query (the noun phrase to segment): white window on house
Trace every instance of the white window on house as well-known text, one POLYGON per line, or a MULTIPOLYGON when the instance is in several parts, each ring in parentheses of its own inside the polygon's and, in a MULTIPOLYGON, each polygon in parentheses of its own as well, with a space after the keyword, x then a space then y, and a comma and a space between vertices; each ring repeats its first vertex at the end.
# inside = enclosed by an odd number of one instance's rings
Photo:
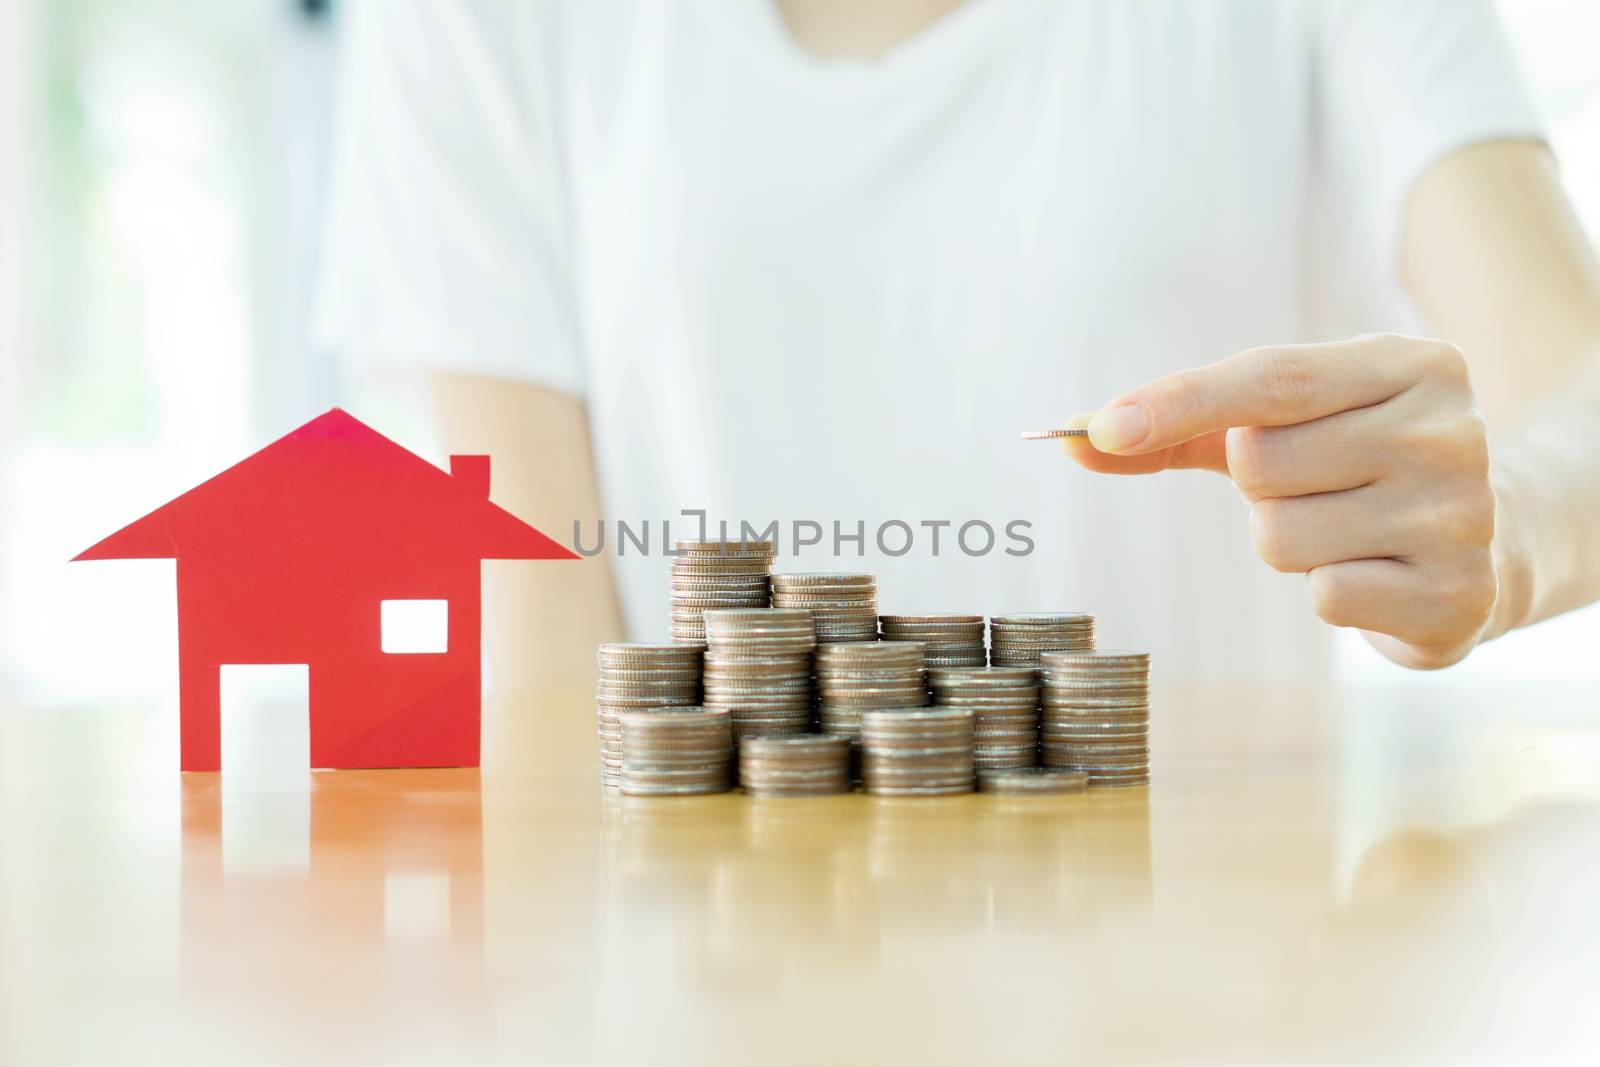
POLYGON ((444 653, 448 651, 448 600, 417 600, 381 600, 381 647, 383 652, 408 654, 427 653, 444 653))

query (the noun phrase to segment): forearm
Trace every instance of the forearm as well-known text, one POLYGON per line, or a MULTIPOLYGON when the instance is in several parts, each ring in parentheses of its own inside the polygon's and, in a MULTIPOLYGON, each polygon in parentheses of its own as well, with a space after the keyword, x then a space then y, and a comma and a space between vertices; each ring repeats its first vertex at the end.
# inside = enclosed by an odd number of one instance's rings
POLYGON ((1541 145, 1498 142, 1464 150, 1440 163, 1419 183, 1408 213, 1405 268, 1410 290, 1439 333, 1467 352, 1477 395, 1489 423, 1492 480, 1497 504, 1495 550, 1499 595, 1485 637, 1492 637, 1600 599, 1600 262, 1562 191, 1555 162, 1541 145))
MULTIPOLYGON (((442 373, 429 377, 428 386, 443 444, 451 453, 485 453, 493 456, 492 499, 563 543, 569 542, 575 519, 590 523, 600 517, 600 499, 589 440, 587 415, 581 400, 528 385, 442 373)), ((603 556, 570 563, 486 562, 485 567, 484 611, 491 684, 499 690, 528 691, 587 684, 592 680, 594 646, 605 641, 623 640, 624 630, 611 568, 603 556)))
POLYGON ((1521 429, 1494 447, 1493 477, 1500 504, 1498 548, 1501 591, 1488 637, 1600 600, 1600 345, 1598 341, 1587 364, 1559 400, 1541 405, 1521 429))

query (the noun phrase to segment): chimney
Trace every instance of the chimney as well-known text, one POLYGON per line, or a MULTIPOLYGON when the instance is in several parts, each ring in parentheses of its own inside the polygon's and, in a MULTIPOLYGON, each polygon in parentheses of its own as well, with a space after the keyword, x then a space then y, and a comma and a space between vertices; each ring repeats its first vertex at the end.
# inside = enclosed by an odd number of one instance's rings
POLYGON ((488 498, 490 486, 490 455, 451 455, 450 460, 450 475, 469 493, 477 497, 488 498))

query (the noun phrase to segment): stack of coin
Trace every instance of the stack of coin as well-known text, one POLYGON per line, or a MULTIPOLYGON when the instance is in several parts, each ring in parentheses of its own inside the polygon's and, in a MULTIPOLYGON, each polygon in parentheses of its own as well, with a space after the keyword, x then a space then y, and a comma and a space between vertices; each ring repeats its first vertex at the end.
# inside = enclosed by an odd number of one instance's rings
POLYGON ((1141 785, 1149 781, 1149 707, 1148 690, 1149 654, 1137 652, 1093 651, 1089 652, 1046 652, 1041 655, 1042 699, 1041 752, 1043 765, 1087 771, 1090 785, 1141 785))
POLYGON ((978 792, 1013 795, 1053 795, 1082 792, 1088 784, 1088 776, 1085 772, 1063 768, 1039 767, 1027 767, 1004 770, 978 771, 978 792))
MULTIPOLYGON (((876 641, 878 637, 876 583, 873 575, 856 573, 792 573, 772 575, 773 607, 805 608, 811 611, 817 627, 818 645, 847 642, 876 641)), ((819 725, 816 715, 815 678, 813 674, 813 729, 819 725)))
POLYGON ((972 792, 974 779, 972 711, 962 708, 942 707, 934 708, 873 708, 862 712, 860 731, 863 788, 869 793, 880 795, 940 795, 972 792))
POLYGON ((772 606, 776 608, 803 608, 810 611, 815 621, 818 644, 877 640, 877 599, 875 578, 870 574, 848 573, 790 573, 771 575, 772 606))
POLYGON ((924 706, 929 702, 922 646, 914 642, 877 641, 819 645, 816 658, 820 727, 824 732, 840 734, 853 738, 858 737, 863 710, 872 708, 924 706))
POLYGON ((1038 762, 1039 690, 1036 672, 1030 668, 991 668, 930 669, 928 675, 935 705, 970 708, 974 713, 975 765, 978 770, 1034 767, 1038 762))
POLYGON ((885 640, 919 641, 925 645, 925 665, 929 670, 946 667, 980 667, 986 664, 985 629, 983 615, 923 614, 919 615, 884 615, 880 617, 882 635, 885 640))
POLYGON ((599 645, 597 656, 599 671, 596 697, 601 751, 601 775, 603 784, 614 787, 620 783, 622 760, 622 728, 618 717, 621 713, 646 708, 697 705, 699 698, 703 646, 677 643, 665 644, 639 644, 620 643, 599 645))
POLYGON ((628 795, 656 796, 723 792, 730 788, 731 738, 728 713, 720 709, 687 706, 628 712, 620 716, 623 731, 621 792, 628 795))
POLYGON ((994 666, 1017 667, 1033 667, 1038 665, 1040 653, 1046 651, 1086 651, 1094 648, 1094 617, 1087 614, 1038 612, 996 616, 990 617, 991 635, 991 650, 990 661, 994 666))
POLYGON ((805 734, 788 736, 746 735, 739 748, 739 778, 746 792, 753 796, 814 796, 849 792, 851 788, 849 765, 850 743, 847 738, 833 735, 805 734))
POLYGON ((790 734, 807 732, 811 723, 812 695, 812 653, 816 645, 815 627, 808 610, 789 608, 713 609, 703 613, 708 645, 705 656, 704 704, 729 711, 735 744, 746 734, 790 734))
POLYGON ((776 549, 772 542, 677 540, 673 548, 678 554, 672 564, 671 636, 676 642, 705 643, 703 613, 706 609, 765 607, 770 603, 769 576, 776 549))

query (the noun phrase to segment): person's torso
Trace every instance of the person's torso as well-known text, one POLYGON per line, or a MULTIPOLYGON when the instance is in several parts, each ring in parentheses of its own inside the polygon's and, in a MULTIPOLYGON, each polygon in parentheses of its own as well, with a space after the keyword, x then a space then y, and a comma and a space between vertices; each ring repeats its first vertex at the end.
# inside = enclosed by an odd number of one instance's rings
MULTIPOLYGON (((884 610, 1004 611, 1063 607, 1097 613, 1105 643, 1150 646, 1181 674, 1304 669, 1320 655, 1295 579, 1273 575, 1251 557, 1243 507, 1222 480, 1191 473, 1124 481, 1087 476, 1049 447, 1020 443, 1019 430, 1052 425, 1146 379, 1263 343, 1306 339, 1306 206, 1312 141, 1311 67, 1295 2, 1209 0, 974 1, 874 62, 816 60, 798 51, 764 0, 610 3, 565 16, 556 51, 593 49, 536 76, 559 103, 579 320, 607 517, 635 522, 704 507, 714 519, 867 524, 866 557, 831 558, 829 542, 781 568, 876 570, 884 610), (945 536, 936 560, 924 520, 985 521, 1000 531, 1014 518, 1031 522, 1032 555, 966 555, 945 536), (891 558, 872 542, 880 524, 898 518, 920 534, 911 552, 891 558)), ((648 638, 666 630, 666 561, 619 559, 633 627, 648 638)))

